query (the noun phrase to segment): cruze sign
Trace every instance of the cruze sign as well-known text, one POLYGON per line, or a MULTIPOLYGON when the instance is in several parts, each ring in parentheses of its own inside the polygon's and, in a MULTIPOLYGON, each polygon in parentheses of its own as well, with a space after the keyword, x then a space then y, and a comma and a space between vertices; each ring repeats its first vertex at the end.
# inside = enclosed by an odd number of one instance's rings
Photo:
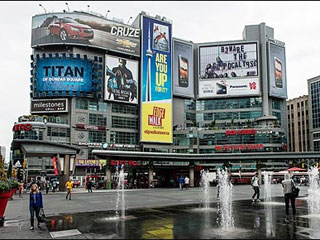
POLYGON ((17 132, 15 131, 31 131, 32 129, 32 125, 30 124, 16 124, 15 126, 14 124, 13 131, 17 132))

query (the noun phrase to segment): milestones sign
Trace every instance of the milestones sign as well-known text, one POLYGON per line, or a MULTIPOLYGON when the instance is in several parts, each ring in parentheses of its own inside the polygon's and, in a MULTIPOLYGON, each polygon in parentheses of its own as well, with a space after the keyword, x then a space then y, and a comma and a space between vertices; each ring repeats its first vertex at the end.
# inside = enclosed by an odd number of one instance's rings
POLYGON ((32 100, 31 103, 31 113, 44 113, 51 112, 49 113, 58 112, 68 112, 68 100, 66 99, 48 99, 46 100, 32 100))

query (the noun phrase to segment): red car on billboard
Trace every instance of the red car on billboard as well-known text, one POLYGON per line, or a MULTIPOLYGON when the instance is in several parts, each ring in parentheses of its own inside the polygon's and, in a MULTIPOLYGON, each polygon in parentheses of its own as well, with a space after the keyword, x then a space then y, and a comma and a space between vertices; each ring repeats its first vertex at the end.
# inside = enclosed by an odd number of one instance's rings
POLYGON ((50 34, 51 35, 55 35, 59 37, 62 41, 66 41, 69 39, 86 40, 93 39, 94 35, 94 33, 91 27, 87 25, 81 24, 74 20, 75 19, 67 18, 57 18, 53 20, 53 22, 48 26, 50 34))

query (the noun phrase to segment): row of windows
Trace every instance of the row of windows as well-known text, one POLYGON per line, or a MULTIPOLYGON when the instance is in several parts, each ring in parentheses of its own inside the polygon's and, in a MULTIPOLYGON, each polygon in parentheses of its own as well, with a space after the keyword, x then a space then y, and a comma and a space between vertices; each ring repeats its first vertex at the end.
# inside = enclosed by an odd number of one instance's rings
POLYGON ((272 99, 272 109, 281 110, 281 101, 280 100, 272 99))
POLYGON ((236 120, 243 119, 253 119, 258 118, 262 116, 262 112, 260 111, 248 111, 244 112, 228 112, 208 113, 198 113, 196 116, 198 122, 203 121, 223 120, 232 119, 236 120))
POLYGON ((37 140, 43 140, 43 131, 38 130, 34 130, 32 131, 18 131, 14 132, 14 134, 13 138, 16 139, 20 139, 37 140))
POLYGON ((92 143, 105 143, 106 141, 106 132, 96 131, 89 131, 89 142, 92 143))
POLYGON ((98 114, 93 114, 89 113, 89 125, 102 126, 106 126, 107 124, 107 117, 106 115, 98 114))
POLYGON ((87 110, 95 111, 106 112, 107 110, 107 103, 103 102, 91 101, 92 100, 82 99, 78 98, 77 100, 76 98, 76 109, 87 110))
POLYGON ((117 104, 113 103, 112 106, 112 112, 115 113, 127 114, 138 115, 138 107, 135 105, 131 105, 117 104))
POLYGON ((136 118, 121 117, 117 116, 112 116, 112 127, 114 128, 137 129, 138 129, 138 119, 136 118))
POLYGON ((112 143, 119 144, 124 144, 137 145, 139 142, 139 137, 137 133, 123 132, 118 132, 112 131, 110 134, 110 140, 112 143))
POLYGON ((228 99, 208 100, 201 100, 197 101, 196 106, 196 110, 210 110, 229 109, 233 109, 254 108, 258 108, 262 107, 262 100, 261 96, 256 98, 244 98, 228 99))
POLYGON ((49 127, 47 129, 47 136, 50 137, 70 137, 70 129, 68 128, 49 127))

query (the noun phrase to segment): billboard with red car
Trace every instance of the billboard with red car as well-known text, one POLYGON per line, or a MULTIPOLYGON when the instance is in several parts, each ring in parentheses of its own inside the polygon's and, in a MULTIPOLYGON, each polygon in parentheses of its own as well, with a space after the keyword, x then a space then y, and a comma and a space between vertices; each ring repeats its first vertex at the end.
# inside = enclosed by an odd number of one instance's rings
POLYGON ((53 13, 37 15, 32 18, 32 33, 31 46, 34 47, 43 45, 58 44, 62 44, 83 45, 101 48, 112 51, 138 56, 140 56, 140 29, 124 24, 109 20, 102 16, 100 17, 88 13, 75 11, 71 13, 53 13))

